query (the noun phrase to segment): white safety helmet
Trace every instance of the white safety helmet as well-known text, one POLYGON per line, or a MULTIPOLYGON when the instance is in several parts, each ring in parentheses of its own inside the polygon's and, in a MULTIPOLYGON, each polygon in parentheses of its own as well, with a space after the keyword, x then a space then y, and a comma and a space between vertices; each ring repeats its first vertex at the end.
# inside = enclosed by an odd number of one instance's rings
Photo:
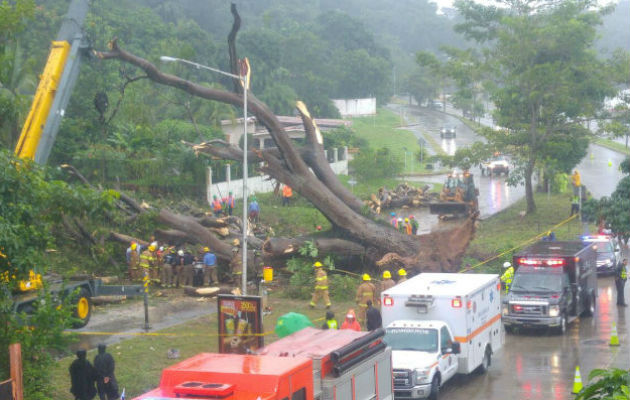
POLYGON ((164 251, 164 247, 162 246, 160 246, 159 249, 160 251, 164 251))
POLYGON ((507 261, 503 264, 504 269, 505 268, 507 268, 511 267, 511 263, 507 261))
POLYGON ((156 241, 154 241, 150 244, 156 247, 157 249, 158 245, 158 242, 156 241))
POLYGON ((180 249, 177 253, 179 256, 183 256, 184 255, 184 251, 180 249))

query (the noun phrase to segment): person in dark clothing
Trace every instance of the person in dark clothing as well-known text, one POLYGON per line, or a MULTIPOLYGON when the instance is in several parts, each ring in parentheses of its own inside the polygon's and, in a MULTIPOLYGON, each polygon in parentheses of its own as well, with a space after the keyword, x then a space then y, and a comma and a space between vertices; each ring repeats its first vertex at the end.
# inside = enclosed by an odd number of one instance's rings
POLYGON ((92 400, 96 394, 95 384, 96 374, 95 370, 91 363, 86 358, 86 350, 78 350, 76 353, 77 359, 73 361, 69 368, 71 383, 70 391, 76 400, 92 400))
POLYGON ((326 320, 322 326, 322 329, 338 329, 338 324, 335 318, 335 316, 333 312, 329 310, 329 311, 326 312, 326 320))
POLYGON ((98 353, 95 357, 94 362, 94 367, 96 370, 98 395, 99 395, 100 400, 116 400, 119 398, 118 387, 114 372, 115 368, 115 363, 113 358, 110 354, 106 352, 106 344, 98 344, 98 353))
POLYGON ((367 303, 366 318, 366 325, 367 331, 372 331, 382 327, 382 320, 381 316, 380 311, 372 306, 372 301, 368 299, 367 303))

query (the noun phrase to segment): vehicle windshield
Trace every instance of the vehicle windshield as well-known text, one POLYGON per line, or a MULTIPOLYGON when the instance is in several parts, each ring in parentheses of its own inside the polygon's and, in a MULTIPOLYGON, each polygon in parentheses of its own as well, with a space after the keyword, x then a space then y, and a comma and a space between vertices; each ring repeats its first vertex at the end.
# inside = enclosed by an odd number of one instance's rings
POLYGON ((383 340, 394 350, 433 352, 437 352, 438 348, 438 331, 434 329, 400 328, 388 328, 383 340))
POLYGON ((540 270, 529 270, 529 268, 524 267, 520 267, 515 274, 511 289, 511 290, 524 291, 535 291, 558 292, 562 291, 563 281, 563 273, 551 273, 540 270))
POLYGON ((597 253, 600 254, 606 254, 613 253, 613 248, 610 242, 598 242, 596 246, 597 248, 597 253))

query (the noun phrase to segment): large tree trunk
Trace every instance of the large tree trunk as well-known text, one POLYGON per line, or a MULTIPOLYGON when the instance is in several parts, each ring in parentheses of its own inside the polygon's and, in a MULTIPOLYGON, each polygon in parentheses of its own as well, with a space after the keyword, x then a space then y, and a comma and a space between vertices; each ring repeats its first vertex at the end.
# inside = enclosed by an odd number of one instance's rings
MULTIPOLYGON (((365 247, 367 252, 379 258, 388 254, 389 259, 404 259, 406 267, 420 270, 425 267, 455 269, 474 231, 474 216, 462 226, 467 228, 454 233, 453 239, 461 242, 456 246, 457 252, 449 253, 449 257, 442 256, 443 250, 448 250, 451 239, 447 234, 441 234, 439 241, 423 240, 397 231, 387 224, 378 223, 361 213, 362 203, 339 182, 324 157, 321 136, 305 106, 299 102, 297 107, 305 125, 307 144, 306 149, 299 149, 286 133, 283 126, 273 112, 252 94, 248 92, 248 108, 268 130, 277 147, 276 151, 260 151, 253 149, 247 152, 253 162, 263 162, 262 170, 276 180, 290 186, 308 200, 326 216, 343 238, 357 243, 358 247, 365 247)), ((243 97, 237 84, 234 93, 199 85, 176 76, 161 72, 150 62, 120 48, 114 39, 110 44, 111 51, 97 53, 102 59, 117 59, 136 66, 143 70, 151 80, 157 83, 180 89, 192 95, 233 105, 243 107, 243 97)), ((185 232, 216 250, 220 258, 227 258, 231 250, 194 219, 181 216, 162 210, 159 218, 174 228, 185 232)), ((240 148, 215 141, 193 146, 194 151, 241 162, 243 154, 240 148)), ((234 43, 240 20, 233 6, 235 19, 229 42, 232 73, 240 74, 235 65, 236 54, 234 43)))

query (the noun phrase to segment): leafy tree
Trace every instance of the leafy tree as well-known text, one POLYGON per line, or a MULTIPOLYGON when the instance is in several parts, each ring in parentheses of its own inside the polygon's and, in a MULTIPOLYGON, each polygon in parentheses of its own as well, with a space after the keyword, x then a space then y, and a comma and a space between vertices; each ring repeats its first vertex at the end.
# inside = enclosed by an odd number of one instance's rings
POLYGON ((36 304, 32 318, 15 315, 13 308, 12 291, 17 281, 28 276, 28 272, 33 269, 42 274, 48 270, 46 251, 55 247, 57 229, 64 217, 93 218, 96 225, 102 223, 105 212, 113 210, 112 201, 116 194, 112 192, 98 193, 83 187, 76 188, 64 182, 52 179, 49 171, 29 161, 17 159, 6 150, 0 150, 0 197, 0 330, 0 379, 5 378, 7 373, 6 350, 9 343, 18 342, 22 344, 26 398, 33 399, 49 399, 50 367, 54 361, 48 351, 54 349, 63 350, 69 339, 62 333, 71 320, 69 307, 59 307, 50 294, 44 291, 36 304))
POLYGON ((364 138, 357 136, 355 132, 351 127, 343 126, 332 130, 323 132, 322 131, 325 149, 340 148, 345 146, 363 149, 368 147, 369 145, 368 141, 364 138))
MULTIPOLYGON (((484 135, 489 142, 512 154, 520 171, 515 171, 514 178, 522 177, 526 187, 527 212, 533 212, 536 208, 533 194, 532 177, 537 166, 544 164, 544 156, 550 153, 551 144, 557 148, 565 143, 577 143, 585 134, 578 122, 595 114, 606 96, 614 92, 607 64, 597 58, 593 48, 597 27, 601 22, 601 10, 596 9, 591 2, 566 1, 546 7, 535 8, 533 2, 514 2, 511 9, 500 9, 490 6, 482 6, 466 0, 455 3, 467 21, 457 28, 481 44, 487 43, 485 64, 493 83, 490 87, 491 99, 496 106, 494 117, 498 125, 505 127, 506 131, 485 130, 484 135)), ((580 160, 575 157, 565 167, 580 160)))
POLYGON ((615 368, 610 369, 595 369, 591 371, 588 378, 591 382, 583 388, 583 390, 574 398, 577 400, 624 400, 630 398, 630 370, 626 370, 615 368))

